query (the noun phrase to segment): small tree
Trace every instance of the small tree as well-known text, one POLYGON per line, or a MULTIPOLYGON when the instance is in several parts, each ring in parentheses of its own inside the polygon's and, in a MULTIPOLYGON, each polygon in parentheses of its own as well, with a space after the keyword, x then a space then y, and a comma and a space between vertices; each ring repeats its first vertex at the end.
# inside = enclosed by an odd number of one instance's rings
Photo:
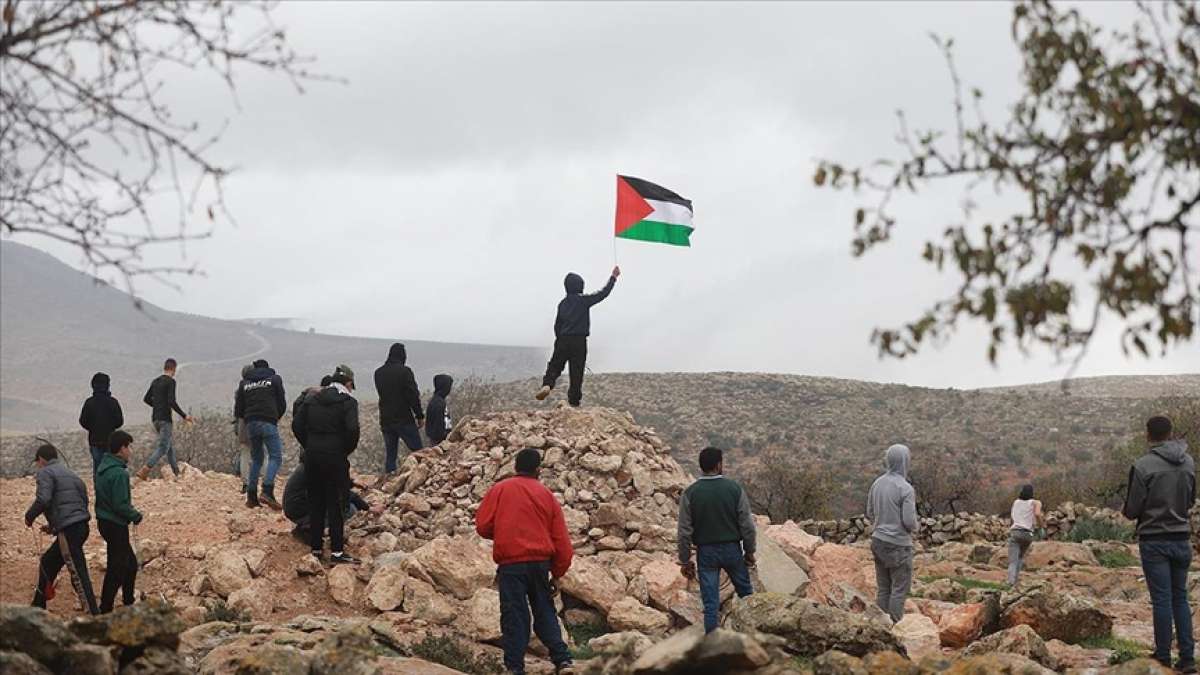
POLYGON ((984 484, 980 477, 978 464, 964 458, 950 458, 930 455, 913 464, 909 478, 916 493, 918 515, 923 517, 977 510, 983 507, 987 497, 984 484))
POLYGON ((818 519, 829 517, 831 498, 835 489, 835 484, 830 475, 829 468, 814 460, 797 458, 795 450, 773 444, 764 449, 739 469, 739 474, 755 512, 769 517, 773 523, 789 520, 818 519))
POLYGON ((237 69, 250 67, 279 72, 296 84, 315 77, 304 68, 308 60, 290 49, 283 30, 271 21, 274 3, 224 1, 148 0, 4 0, 0 38, 0 231, 33 234, 77 247, 94 271, 115 270, 131 293, 135 277, 145 275, 162 280, 172 274, 193 274, 195 268, 146 265, 141 254, 151 245, 206 237, 219 212, 228 218, 221 186, 232 167, 211 161, 209 151, 221 133, 199 136, 197 123, 180 121, 165 101, 164 82, 199 71, 212 71, 234 91, 237 69), (176 196, 179 218, 174 227, 163 228, 149 215, 152 198, 163 192, 176 196), (205 216, 203 228, 191 222, 197 206, 205 216))
POLYGON ((969 115, 952 52, 953 40, 934 38, 946 57, 954 90, 955 129, 948 133, 935 130, 912 131, 900 112, 899 137, 904 153, 900 161, 881 160, 863 168, 822 160, 814 175, 816 185, 865 193, 869 201, 855 209, 852 249, 856 257, 889 240, 900 218, 894 209, 902 193, 918 193, 937 184, 962 184, 966 190, 961 217, 924 245, 922 258, 958 277, 956 290, 903 327, 876 329, 871 339, 882 355, 905 357, 930 341, 948 337, 960 319, 979 322, 989 329, 988 359, 995 361, 999 346, 1013 341, 1022 349, 1041 343, 1061 354, 1074 352, 1077 366, 1103 315, 1114 315, 1123 325, 1122 348, 1147 354, 1154 341, 1165 355, 1169 346, 1195 337, 1200 277, 1194 254, 1200 199, 1200 5, 1186 0, 1138 4, 1139 17, 1127 31, 1103 31, 1075 9, 1060 8, 1045 0, 1016 3, 1011 30, 1020 52, 1024 90, 1000 124, 989 123, 981 109, 982 90, 970 89, 973 115, 969 115), (1023 206, 981 209, 976 188, 984 185, 1022 198, 1023 206), (1084 272, 1095 297, 1086 298, 1072 278, 1084 272))

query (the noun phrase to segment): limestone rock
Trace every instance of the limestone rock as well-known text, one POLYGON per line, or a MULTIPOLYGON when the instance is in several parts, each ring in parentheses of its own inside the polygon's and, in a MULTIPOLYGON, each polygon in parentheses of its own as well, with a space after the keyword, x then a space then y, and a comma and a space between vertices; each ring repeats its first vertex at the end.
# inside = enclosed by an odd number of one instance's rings
POLYGON ((244 612, 254 620, 259 621, 267 619, 275 609, 275 599, 277 590, 271 583, 264 579, 255 579, 250 583, 229 595, 227 602, 229 608, 238 611, 244 612))
POLYGON ((892 633, 905 649, 908 656, 914 660, 918 660, 927 655, 941 654, 940 644, 940 636, 937 624, 927 616, 917 613, 910 613, 903 616, 900 621, 892 625, 892 633))
POLYGON ((166 554, 168 547, 167 543, 152 539, 143 539, 138 542, 137 548, 138 554, 138 559, 141 564, 145 564, 160 558, 166 554))
POLYGON ((1106 667, 1111 661, 1113 654, 1112 650, 1104 649, 1089 649, 1076 645, 1072 645, 1053 639, 1045 642, 1046 649, 1059 669, 1100 669, 1106 667))
POLYGON ((982 603, 969 603, 956 606, 942 614, 938 624, 940 639, 942 645, 953 648, 963 648, 981 636, 987 622, 987 607, 982 603))
POLYGON ((974 656, 994 652, 1017 654, 1030 659, 1050 669, 1058 669, 1057 660, 1049 653, 1043 640, 1033 629, 1025 625, 1018 625, 983 638, 969 645, 963 653, 964 656, 974 656))
POLYGON ((118 664, 112 650, 98 645, 77 644, 65 649, 62 658, 62 672, 69 673, 73 675, 113 675, 117 674, 118 664))
POLYGON ((440 593, 429 583, 419 579, 409 578, 405 583, 403 609, 417 618, 436 625, 447 625, 453 622, 458 616, 458 609, 444 594, 440 593))
POLYGON ((764 528, 760 528, 760 535, 764 534, 778 545, 795 562, 808 573, 811 563, 811 557, 817 548, 824 543, 821 538, 809 533, 789 519, 785 523, 778 525, 768 525, 764 528))
POLYGON ((499 592, 490 588, 483 588, 476 591, 474 595, 464 604, 462 614, 455 623, 456 628, 465 635, 478 642, 497 642, 501 637, 499 592))
POLYGON ((820 605, 810 600, 773 593, 758 593, 735 601, 726 625, 731 628, 745 632, 760 632, 778 636, 789 640, 792 649, 803 655, 816 656, 832 649, 837 649, 856 656, 886 650, 900 651, 904 649, 890 631, 888 626, 836 608, 820 605))
POLYGON ((386 566, 375 571, 366 587, 366 596, 371 605, 376 609, 382 611, 392 611, 401 607, 404 602, 405 586, 408 579, 407 573, 398 566, 386 566))
POLYGON ((326 576, 330 596, 338 603, 347 606, 357 606, 359 598, 359 583, 355 571, 349 565, 336 565, 329 570, 326 576))
POLYGON ((757 542, 755 574, 760 582, 755 588, 770 592, 803 595, 810 581, 807 573, 770 537, 759 537, 757 542))
POLYGON ((685 673, 700 675, 712 675, 759 668, 770 662, 770 656, 762 646, 750 636, 720 628, 705 636, 702 627, 695 626, 675 634, 645 650, 632 665, 631 672, 637 675, 673 675, 685 673))
POLYGON ((3 604, 0 608, 0 650, 18 651, 26 653, 38 662, 53 667, 58 667, 64 649, 78 642, 78 638, 63 625, 61 621, 46 611, 37 608, 3 604))
POLYGON ((471 598, 476 590, 490 586, 495 576, 495 566, 485 549, 468 539, 442 536, 435 539, 420 548, 412 554, 413 559, 419 563, 437 585, 462 600, 471 598))
POLYGON ((1113 621, 1111 617, 1090 600, 1060 592, 1049 586, 1037 586, 1005 600, 1005 606, 1000 620, 1003 627, 1007 628, 1022 624, 1030 626, 1043 639, 1056 639, 1075 644, 1088 638, 1108 636, 1112 631, 1113 621))
POLYGON ((612 604, 606 618, 612 627, 619 631, 636 631, 650 635, 660 635, 666 633, 671 624, 670 617, 661 611, 648 607, 631 597, 625 597, 612 604))
POLYGON ((614 570, 598 562, 592 556, 580 556, 574 560, 570 569, 559 582, 562 591, 607 614, 615 602, 624 596, 626 581, 614 575, 620 574, 619 570, 614 570))
POLYGON ((244 558, 238 551, 228 548, 210 549, 203 565, 203 572, 208 578, 214 592, 224 598, 250 583, 253 577, 244 558))
POLYGON ((325 573, 324 567, 314 556, 305 554, 297 560, 295 567, 297 575, 302 577, 309 576, 323 576, 325 573))
POLYGON ((40 663, 24 653, 15 651, 0 650, 0 672, 10 675, 53 675, 53 672, 40 663))

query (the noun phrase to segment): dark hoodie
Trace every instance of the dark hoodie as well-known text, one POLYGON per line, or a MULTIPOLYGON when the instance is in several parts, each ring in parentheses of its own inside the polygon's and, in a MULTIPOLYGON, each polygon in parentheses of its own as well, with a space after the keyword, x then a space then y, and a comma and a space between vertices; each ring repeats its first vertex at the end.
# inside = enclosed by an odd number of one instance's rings
POLYGON ((397 425, 413 424, 424 417, 419 389, 412 371, 406 364, 406 349, 402 343, 394 343, 390 348, 387 361, 374 372, 375 385, 379 400, 380 425, 385 428, 397 425))
POLYGON ((450 394, 453 383, 452 376, 445 374, 439 374, 434 377, 434 394, 429 401, 426 417, 426 433, 431 445, 438 444, 446 438, 452 426, 452 421, 447 406, 446 397, 450 394))
POLYGON ((578 274, 568 273, 564 280, 564 285, 567 295, 559 302, 554 328, 556 337, 577 336, 588 336, 590 332, 590 308, 605 299, 612 291, 617 279, 611 276, 605 286, 599 292, 583 295, 584 281, 578 274))
POLYGON ((306 396, 292 418, 292 430, 297 440, 304 449, 306 457, 321 457, 344 460, 357 448, 360 432, 358 410, 358 403, 354 397, 331 385, 310 398, 306 396))
POLYGON ((282 379, 271 367, 261 366, 250 370, 242 380, 235 395, 235 418, 244 419, 248 422, 263 421, 276 424, 287 410, 286 398, 282 379))
POLYGON ((1139 540, 1187 540, 1190 534, 1189 511, 1197 498, 1194 460, 1188 454, 1185 440, 1157 442, 1148 452, 1136 461, 1130 471, 1126 500, 1123 509, 1125 517, 1137 521, 1136 529, 1139 540))
POLYGON ((91 380, 93 395, 86 400, 81 410, 79 423, 88 433, 89 446, 107 449, 109 437, 112 432, 122 427, 124 422, 122 409, 118 401, 110 393, 110 377, 104 373, 96 373, 91 380))

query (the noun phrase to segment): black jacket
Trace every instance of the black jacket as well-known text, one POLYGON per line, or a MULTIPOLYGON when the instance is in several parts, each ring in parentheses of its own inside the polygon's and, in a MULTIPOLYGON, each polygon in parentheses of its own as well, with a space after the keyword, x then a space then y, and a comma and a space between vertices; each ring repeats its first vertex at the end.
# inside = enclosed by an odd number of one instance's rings
POLYGON ((59 459, 53 459, 37 471, 36 478, 36 490, 34 500, 25 515, 26 524, 32 524, 39 515, 45 514, 52 532, 56 533, 71 525, 90 520, 87 488, 81 479, 59 459))
POLYGON ((605 299, 612 291, 616 282, 616 277, 610 277, 605 286, 598 292, 584 295, 584 280, 577 274, 569 273, 563 282, 567 295, 559 302, 554 328, 556 337, 575 336, 588 336, 590 332, 590 308, 605 299))
POLYGON ((109 379, 107 375, 97 374, 92 381, 93 395, 86 400, 82 407, 78 423, 88 432, 89 446, 107 449, 110 435, 114 431, 122 427, 124 423, 123 412, 119 403, 109 392, 109 379))
POLYGON ((261 421, 277 423, 286 411, 287 406, 282 378, 271 368, 253 368, 243 379, 236 392, 234 413, 236 418, 241 418, 247 421, 261 421))
POLYGON ((419 389, 412 371, 406 364, 406 352, 404 344, 396 343, 391 346, 387 360, 374 374, 375 385, 379 400, 380 426, 385 427, 401 424, 411 424, 424 418, 424 414, 419 389))
POLYGON ((434 377, 434 395, 430 398, 425 419, 426 423, 425 428, 430 444, 438 444, 446 438, 452 426, 452 421, 448 411, 446 397, 450 394, 453 383, 452 376, 445 374, 439 374, 434 377))
POLYGON ((1187 444, 1183 439, 1158 443, 1151 447, 1148 452, 1136 461, 1130 471, 1126 500, 1123 509, 1124 516, 1137 521, 1136 530, 1139 540, 1168 539, 1188 539, 1190 532, 1189 511, 1196 501, 1197 491, 1194 460, 1187 454, 1187 444))
MULTIPOLYGON (((290 522, 307 525, 310 514, 306 474, 304 465, 300 463, 289 477, 285 485, 282 501, 284 515, 290 522)), ((365 511, 369 509, 369 504, 356 493, 348 487, 343 492, 342 499, 344 510, 348 511, 348 505, 353 504, 359 511, 365 511)))
POLYGON ((176 400, 176 382, 174 378, 163 374, 154 379, 151 383, 142 401, 152 408, 152 421, 172 421, 172 410, 181 417, 187 417, 186 413, 181 409, 176 400))
POLYGON ((334 459, 344 459, 357 448, 360 432, 357 399, 340 391, 331 385, 312 397, 305 397, 292 419, 292 430, 298 442, 305 449, 305 457, 322 456, 334 459))

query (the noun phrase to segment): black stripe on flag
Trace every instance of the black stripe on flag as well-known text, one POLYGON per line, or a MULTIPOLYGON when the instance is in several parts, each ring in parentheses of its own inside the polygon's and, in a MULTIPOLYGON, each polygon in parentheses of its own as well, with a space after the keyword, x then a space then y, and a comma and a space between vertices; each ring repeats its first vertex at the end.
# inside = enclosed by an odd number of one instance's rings
POLYGON ((622 175, 619 177, 624 180, 645 199, 673 203, 683 206, 692 211, 692 201, 687 199, 668 189, 640 178, 622 175))

